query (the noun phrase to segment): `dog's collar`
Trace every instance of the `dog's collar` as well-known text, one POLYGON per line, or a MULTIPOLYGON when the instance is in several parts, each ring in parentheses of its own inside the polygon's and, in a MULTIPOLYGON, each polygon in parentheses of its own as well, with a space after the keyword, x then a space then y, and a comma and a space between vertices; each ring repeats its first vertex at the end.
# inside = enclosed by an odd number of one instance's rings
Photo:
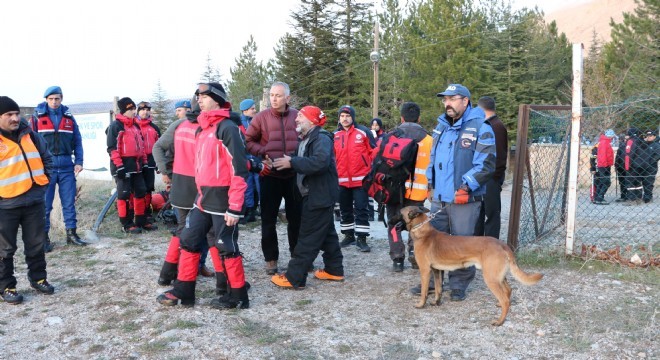
MULTIPOLYGON (((419 228, 425 224, 429 222, 438 214, 445 208, 443 207, 442 206, 439 210, 434 213, 432 213, 428 216, 426 220, 418 224, 411 227, 409 231, 411 231, 415 230, 419 228)), ((409 223, 412 221, 409 221, 408 224, 409 226, 409 223)))

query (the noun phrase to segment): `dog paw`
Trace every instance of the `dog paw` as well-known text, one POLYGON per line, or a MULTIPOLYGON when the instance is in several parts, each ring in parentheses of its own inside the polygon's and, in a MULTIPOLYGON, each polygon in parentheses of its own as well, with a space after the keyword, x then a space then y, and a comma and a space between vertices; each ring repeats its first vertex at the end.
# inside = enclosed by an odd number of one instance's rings
POLYGON ((419 303, 413 306, 416 307, 414 308, 421 309, 425 307, 425 303, 419 303))
POLYGON ((439 306, 441 305, 441 301, 439 300, 431 302, 431 305, 434 306, 439 306))

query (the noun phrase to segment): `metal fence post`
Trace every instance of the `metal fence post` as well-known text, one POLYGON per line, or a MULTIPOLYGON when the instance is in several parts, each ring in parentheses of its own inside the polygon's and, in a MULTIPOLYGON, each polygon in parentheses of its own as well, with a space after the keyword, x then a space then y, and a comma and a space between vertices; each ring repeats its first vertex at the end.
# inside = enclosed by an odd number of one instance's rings
POLYGON ((571 143, 569 157, 569 169, 568 198, 566 232, 566 240, 565 253, 570 256, 573 252, 575 236, 575 227, 577 199, 577 189, 578 167, 580 148, 580 124, 582 117, 582 90, 583 60, 582 53, 583 47, 581 43, 573 44, 573 59, 572 63, 573 71, 572 98, 571 143))

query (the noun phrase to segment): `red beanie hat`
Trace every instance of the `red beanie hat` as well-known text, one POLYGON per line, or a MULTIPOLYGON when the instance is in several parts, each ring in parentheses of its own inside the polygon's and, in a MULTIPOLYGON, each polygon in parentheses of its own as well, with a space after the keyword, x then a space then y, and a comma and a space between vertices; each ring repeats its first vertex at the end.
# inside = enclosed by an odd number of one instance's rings
POLYGON ((321 109, 315 106, 306 106, 298 111, 303 114, 303 116, 316 125, 321 126, 325 124, 326 120, 326 116, 321 109))

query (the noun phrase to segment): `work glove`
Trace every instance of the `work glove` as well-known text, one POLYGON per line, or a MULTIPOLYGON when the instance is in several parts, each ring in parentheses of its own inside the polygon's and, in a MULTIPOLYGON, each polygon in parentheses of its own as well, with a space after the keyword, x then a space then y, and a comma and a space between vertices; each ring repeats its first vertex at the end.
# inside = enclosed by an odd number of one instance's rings
POLYGON ((265 166, 259 161, 249 157, 248 162, 248 170, 251 172, 260 174, 263 170, 265 166))
POLYGON ((124 167, 122 166, 116 169, 115 177, 118 179, 125 179, 127 173, 124 167))
POLYGON ((469 188, 467 185, 463 184, 455 193, 454 202, 456 204, 467 204, 469 200, 469 188))
POLYGON ((261 177, 269 175, 271 172, 271 168, 270 168, 266 165, 262 163, 261 162, 262 168, 262 169, 259 173, 259 174, 261 177))

